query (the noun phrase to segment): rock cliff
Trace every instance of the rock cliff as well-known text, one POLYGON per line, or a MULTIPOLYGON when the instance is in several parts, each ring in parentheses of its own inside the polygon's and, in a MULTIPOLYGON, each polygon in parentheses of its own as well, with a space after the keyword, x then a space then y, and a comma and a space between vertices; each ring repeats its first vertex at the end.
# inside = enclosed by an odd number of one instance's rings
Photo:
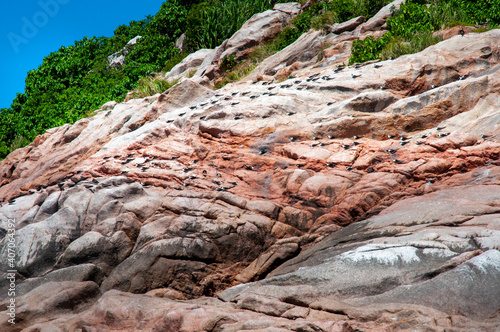
POLYGON ((499 331, 500 311, 500 30, 453 36, 421 52, 391 60, 344 66, 353 40, 384 33, 384 22, 397 0, 367 22, 362 17, 332 28, 330 35, 311 30, 293 44, 262 62, 246 79, 214 91, 210 87, 220 76, 224 56, 244 57, 248 50, 283 28, 284 23, 300 11, 299 4, 280 5, 249 20, 241 30, 215 50, 200 50, 173 69, 167 77, 186 77, 163 94, 107 106, 75 124, 50 129, 25 148, 16 150, 0 163, 0 214, 2 274, 8 269, 7 223, 16 222, 16 325, 8 323, 8 280, 2 277, 0 329, 4 331, 228 331, 499 331))

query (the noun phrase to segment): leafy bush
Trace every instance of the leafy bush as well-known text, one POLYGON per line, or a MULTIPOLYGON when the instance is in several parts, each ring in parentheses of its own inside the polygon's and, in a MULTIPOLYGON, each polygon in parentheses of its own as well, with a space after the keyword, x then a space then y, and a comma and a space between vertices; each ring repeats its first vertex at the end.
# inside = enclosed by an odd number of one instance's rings
POLYGON ((382 52, 387 45, 394 39, 391 33, 387 33, 381 38, 376 39, 371 36, 367 36, 364 40, 355 40, 352 45, 352 55, 349 60, 349 64, 358 63, 364 62, 381 58, 382 52))
POLYGON ((409 0, 400 6, 396 14, 387 20, 387 24, 389 32, 383 37, 379 39, 367 38, 363 41, 354 41, 352 53, 349 63, 362 62, 380 58, 384 59, 417 52, 440 41, 440 37, 434 37, 432 33, 443 28, 459 24, 464 25, 470 25, 488 23, 491 28, 500 23, 500 0, 480 0, 475 2, 459 0, 446 1, 442 0, 409 0))

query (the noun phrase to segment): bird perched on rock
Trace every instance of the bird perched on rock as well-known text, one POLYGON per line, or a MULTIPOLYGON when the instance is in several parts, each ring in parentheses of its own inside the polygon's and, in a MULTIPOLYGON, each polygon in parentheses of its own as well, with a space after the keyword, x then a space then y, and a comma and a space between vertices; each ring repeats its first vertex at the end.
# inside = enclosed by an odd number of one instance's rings
POLYGON ((462 27, 459 31, 459 34, 463 37, 465 33, 465 32, 463 28, 462 27))
POLYGON ((353 79, 357 78, 361 76, 361 74, 351 74, 351 76, 353 79))

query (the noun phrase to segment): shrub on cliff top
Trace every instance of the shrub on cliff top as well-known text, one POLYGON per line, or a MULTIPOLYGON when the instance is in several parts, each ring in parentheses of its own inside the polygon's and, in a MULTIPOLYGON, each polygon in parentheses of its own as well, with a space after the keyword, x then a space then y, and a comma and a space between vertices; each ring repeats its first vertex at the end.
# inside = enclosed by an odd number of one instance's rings
POLYGON ((392 17, 387 20, 388 33, 382 38, 375 39, 371 37, 364 40, 353 41, 352 55, 348 63, 363 62, 376 59, 385 59, 411 53, 415 53, 440 41, 440 38, 432 36, 432 32, 460 23, 464 25, 487 24, 491 27, 500 24, 500 0, 483 0, 475 1, 453 0, 449 1, 439 0, 407 0, 392 17))

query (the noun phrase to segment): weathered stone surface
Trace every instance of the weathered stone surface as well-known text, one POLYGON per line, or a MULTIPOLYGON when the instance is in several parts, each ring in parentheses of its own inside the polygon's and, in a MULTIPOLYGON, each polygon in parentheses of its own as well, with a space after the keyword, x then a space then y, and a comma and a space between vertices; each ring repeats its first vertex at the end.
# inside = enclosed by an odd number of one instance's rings
POLYGON ((361 16, 359 16, 345 22, 341 23, 337 23, 332 25, 327 28, 330 33, 339 34, 343 32, 350 31, 354 30, 357 27, 361 24, 365 22, 365 17, 361 16))
POLYGON ((301 10, 301 5, 297 2, 289 2, 287 3, 278 3, 274 5, 273 10, 275 10, 283 12, 287 14, 292 15, 294 16, 299 14, 301 10))
MULTIPOLYGON (((92 281, 98 284, 100 284, 103 280, 104 275, 102 270, 94 264, 82 264, 56 270, 47 274, 42 277, 29 279, 24 280, 22 284, 20 284, 16 291, 17 296, 21 296, 44 284, 51 282, 65 282, 63 281, 79 282, 92 281)), ((1 294, 4 294, 3 299, 8 294, 7 290, 1 294)))
POLYGON ((273 246, 254 261, 251 264, 235 277, 235 280, 244 283, 256 280, 261 278, 271 271, 275 267, 280 265, 288 259, 294 256, 299 249, 299 244, 291 242, 293 243, 287 243, 275 245, 273 246))
MULTIPOLYGON (((340 69, 336 66, 348 58, 352 41, 370 34, 382 35, 387 8, 373 20, 338 35, 309 31, 295 43, 262 62, 247 79, 214 91, 199 84, 213 84, 206 75, 210 66, 216 73, 221 54, 243 54, 252 48, 256 40, 297 13, 298 4, 287 4, 254 18, 243 31, 214 50, 208 50, 200 66, 200 53, 175 70, 182 74, 199 65, 198 78, 183 78, 165 93, 121 103, 71 125, 50 129, 25 148, 16 150, 0 163, 0 254, 3 271, 8 271, 9 228, 16 227, 16 277, 25 307, 19 313, 25 319, 15 329, 70 331, 76 330, 295 331, 414 330, 494 331, 498 324, 498 277, 500 194, 500 113, 498 109, 500 38, 499 30, 450 38, 419 53, 388 61, 370 62, 340 69), (67 303, 48 315, 43 311, 58 307, 57 287, 68 294, 67 303), (50 305, 42 307, 39 294, 46 293, 50 305), (364 31, 369 22, 375 30, 364 31)), ((4 273, 0 287, 9 286, 4 273)))
POLYGON ((117 104, 117 102, 115 101, 110 101, 106 103, 101 106, 101 110, 109 110, 114 108, 117 104))
POLYGON ((109 56, 108 57, 108 67, 114 68, 118 68, 124 65, 125 60, 127 55, 130 53, 134 46, 142 37, 143 36, 136 36, 127 43, 124 48, 123 48, 119 51, 109 56))
POLYGON ((182 76, 188 76, 193 75, 198 69, 203 62, 207 57, 213 50, 209 49, 201 49, 189 55, 185 58, 178 64, 171 69, 165 76, 166 79, 173 80, 178 79, 182 76))
POLYGON ((382 8, 378 13, 371 18, 365 23, 358 27, 360 32, 371 31, 379 29, 382 27, 388 17, 392 16, 394 11, 398 9, 401 4, 404 3, 404 0, 395 0, 382 8))
MULTIPOLYGON (((5 331, 20 331, 24 328, 28 328, 40 322, 46 322, 61 316, 74 314, 83 311, 94 303, 100 294, 98 285, 93 281, 80 282, 67 281, 63 282, 50 282, 36 288, 27 294, 18 298, 18 305, 16 308, 16 324, 14 325, 8 322, 9 317, 7 309, 1 312, 0 327, 5 331)), ((49 323, 49 330, 58 330, 57 327, 49 323)), ((6 309, 7 303, 5 300, 1 305, 2 309, 6 309)))
POLYGON ((316 57, 321 47, 323 38, 320 31, 314 31, 312 30, 307 33, 302 35, 299 39, 284 49, 266 59, 254 69, 254 70, 248 77, 249 80, 255 80, 258 75, 275 75, 278 71, 280 65, 284 65, 283 68, 292 65, 297 62, 304 62, 306 63, 316 57))

